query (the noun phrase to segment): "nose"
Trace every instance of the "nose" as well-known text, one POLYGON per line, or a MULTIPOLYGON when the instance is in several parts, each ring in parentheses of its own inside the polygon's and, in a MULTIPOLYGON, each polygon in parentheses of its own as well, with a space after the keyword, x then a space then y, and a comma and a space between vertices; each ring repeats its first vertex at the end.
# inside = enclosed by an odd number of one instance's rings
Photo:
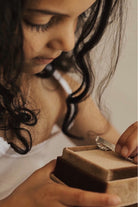
POLYGON ((72 50, 74 48, 75 42, 75 27, 73 22, 67 22, 65 23, 60 25, 56 27, 56 31, 51 36, 51 38, 49 42, 48 43, 48 47, 58 50, 65 51, 63 52, 68 52, 72 50))

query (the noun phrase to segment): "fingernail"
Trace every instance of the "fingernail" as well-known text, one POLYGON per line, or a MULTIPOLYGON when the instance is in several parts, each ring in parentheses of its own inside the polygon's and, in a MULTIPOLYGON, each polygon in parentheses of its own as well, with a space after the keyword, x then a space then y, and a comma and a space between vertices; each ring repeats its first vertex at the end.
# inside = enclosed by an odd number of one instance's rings
POLYGON ((127 157, 128 153, 128 148, 125 146, 124 146, 121 151, 121 154, 123 157, 127 157))
POLYGON ((117 196, 115 197, 109 198, 108 203, 108 204, 112 206, 112 205, 115 206, 120 204, 121 203, 121 199, 117 196))
POLYGON ((117 143, 116 149, 115 149, 117 153, 120 153, 121 151, 121 146, 118 144, 117 143))

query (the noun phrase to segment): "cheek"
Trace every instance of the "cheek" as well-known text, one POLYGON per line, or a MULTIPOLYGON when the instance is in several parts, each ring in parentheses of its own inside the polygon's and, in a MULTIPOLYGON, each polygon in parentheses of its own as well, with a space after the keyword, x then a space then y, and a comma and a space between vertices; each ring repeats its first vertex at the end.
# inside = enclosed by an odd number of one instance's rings
POLYGON ((27 58, 28 59, 36 56, 40 54, 43 49, 46 43, 46 40, 45 35, 42 34, 34 31, 28 30, 24 29, 24 36, 23 47, 25 58, 27 58))

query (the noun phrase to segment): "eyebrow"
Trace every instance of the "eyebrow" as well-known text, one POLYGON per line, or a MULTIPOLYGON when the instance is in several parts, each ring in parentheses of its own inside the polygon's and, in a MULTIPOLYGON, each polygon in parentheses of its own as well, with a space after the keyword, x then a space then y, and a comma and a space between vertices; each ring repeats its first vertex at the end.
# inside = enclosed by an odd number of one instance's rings
POLYGON ((43 10, 39 9, 27 9, 27 11, 40 14, 49 15, 57 15, 69 17, 69 15, 67 14, 59 13, 54 11, 46 10, 41 9, 43 10))

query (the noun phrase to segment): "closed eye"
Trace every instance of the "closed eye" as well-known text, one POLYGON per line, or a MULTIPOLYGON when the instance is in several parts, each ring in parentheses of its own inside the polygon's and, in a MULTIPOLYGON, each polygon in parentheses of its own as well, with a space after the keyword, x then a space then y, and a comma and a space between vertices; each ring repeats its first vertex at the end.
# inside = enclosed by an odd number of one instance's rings
POLYGON ((48 23, 44 24, 36 24, 31 22, 27 19, 25 19, 23 20, 26 26, 27 26, 33 30, 35 29, 37 32, 45 32, 46 31, 51 27, 57 23, 57 16, 53 16, 49 21, 48 23))
MULTIPOLYGON (((48 23, 44 24, 38 24, 34 23, 29 20, 27 19, 29 18, 24 18, 23 20, 26 26, 37 32, 43 32, 47 31, 47 30, 61 21, 64 17, 63 17, 56 15, 54 16, 52 16, 50 20, 49 19, 48 23)), ((84 20, 87 19, 88 14, 88 10, 84 12, 77 18, 84 19, 84 20)))

